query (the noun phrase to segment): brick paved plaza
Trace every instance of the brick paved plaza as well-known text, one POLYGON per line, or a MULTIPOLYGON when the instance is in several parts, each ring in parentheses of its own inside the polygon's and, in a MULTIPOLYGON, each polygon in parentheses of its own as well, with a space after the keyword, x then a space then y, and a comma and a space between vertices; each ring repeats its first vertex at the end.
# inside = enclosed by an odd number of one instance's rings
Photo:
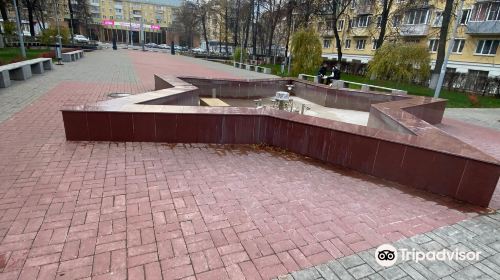
MULTIPOLYGON (((277 150, 255 146, 226 146, 190 144, 91 142, 67 142, 65 138, 60 108, 65 105, 79 105, 107 99, 112 92, 135 93, 153 90, 153 73, 207 77, 256 78, 270 76, 197 59, 158 53, 103 50, 89 53, 81 61, 64 65, 22 83, 17 82, 0 93, 0 279, 273 279, 348 279, 352 278, 387 279, 435 279, 443 277, 450 279, 500 279, 500 217, 494 210, 475 207, 277 150), (461 247, 484 252, 479 261, 472 263, 400 263, 385 270, 374 262, 373 249, 384 243, 428 250, 461 247)), ((441 126, 446 131, 500 159, 499 132, 493 128, 479 127, 454 119, 446 119, 441 126)), ((500 206, 498 193, 489 207, 496 209, 500 206)))

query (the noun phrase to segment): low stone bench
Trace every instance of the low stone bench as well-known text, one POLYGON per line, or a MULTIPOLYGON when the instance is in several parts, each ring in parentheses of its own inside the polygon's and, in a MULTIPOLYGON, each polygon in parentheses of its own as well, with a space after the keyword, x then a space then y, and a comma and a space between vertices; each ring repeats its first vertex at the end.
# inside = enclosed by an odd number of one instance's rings
POLYGON ((361 86, 361 91, 372 91, 385 92, 393 94, 402 95, 406 95, 407 91, 397 89, 378 86, 373 85, 354 82, 341 80, 332 81, 332 86, 339 89, 341 88, 345 88, 349 87, 349 83, 350 84, 361 86))
POLYGON ((313 82, 318 83, 319 83, 319 78, 320 77, 311 75, 303 74, 299 74, 298 78, 301 80, 309 80, 309 78, 312 78, 313 82))
POLYGON ((49 58, 38 58, 36 59, 28 60, 10 64, 0 66, 0 88, 5 88, 11 86, 11 80, 25 80, 29 78, 34 74, 41 74, 45 72, 45 70, 52 70, 53 68, 52 60, 49 58))
POLYGON ((62 58, 63 62, 72 62, 77 60, 81 58, 83 58, 84 54, 83 50, 75 50, 77 51, 65 52, 67 53, 62 53, 62 58))
POLYGON ((256 67, 256 72, 267 74, 272 74, 271 68, 270 68, 259 66, 256 67))
POLYGON ((266 74, 272 74, 271 68, 259 66, 251 64, 246 64, 237 62, 233 62, 233 66, 236 68, 244 69, 246 70, 253 71, 266 74))

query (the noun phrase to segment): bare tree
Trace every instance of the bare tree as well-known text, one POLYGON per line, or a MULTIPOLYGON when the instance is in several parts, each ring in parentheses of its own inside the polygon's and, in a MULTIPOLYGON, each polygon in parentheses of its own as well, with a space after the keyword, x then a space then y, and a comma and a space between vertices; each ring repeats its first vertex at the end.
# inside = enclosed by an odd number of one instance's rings
MULTIPOLYGON (((444 60, 446 52, 446 43, 448 34, 449 26, 451 19, 453 9, 453 5, 454 1, 452 0, 446 0, 445 8, 442 14, 442 21, 440 31, 438 48, 435 66, 433 70, 430 84, 429 88, 436 88, 438 79, 444 60)), ((450 42, 451 45, 455 42, 450 42)))
POLYGON ((198 31, 199 18, 196 13, 196 7, 195 3, 189 1, 185 1, 175 12, 175 20, 173 23, 173 29, 178 30, 181 35, 181 41, 185 42, 188 47, 191 48, 193 47, 193 38, 198 31))
POLYGON ((27 10, 28 14, 28 18, 29 26, 31 37, 33 37, 36 35, 35 32, 35 27, 34 16, 38 2, 40 0, 23 0, 23 3, 27 10))
POLYGON ((330 20, 331 24, 328 28, 332 28, 334 35, 336 44, 337 54, 337 61, 341 63, 343 54, 342 51, 342 41, 341 41, 338 29, 338 20, 344 16, 347 8, 351 5, 353 0, 330 0, 325 4, 327 4, 324 8, 319 10, 320 15, 326 16, 326 19, 330 20))
POLYGON ((385 39, 385 37, 387 25, 389 18, 389 14, 394 2, 393 0, 382 0, 382 11, 380 25, 380 32, 378 38, 376 42, 376 47, 377 49, 381 47, 385 39))
POLYGON ((7 12, 7 0, 0 0, 0 12, 4 23, 9 21, 9 20, 7 12))

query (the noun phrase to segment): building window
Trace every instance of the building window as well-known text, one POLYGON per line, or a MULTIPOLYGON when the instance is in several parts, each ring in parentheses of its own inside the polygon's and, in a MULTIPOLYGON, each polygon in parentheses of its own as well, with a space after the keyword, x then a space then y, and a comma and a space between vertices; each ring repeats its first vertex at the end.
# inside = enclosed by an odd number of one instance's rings
POLYGON ((479 40, 477 46, 475 54, 491 55, 495 55, 497 51, 498 46, 500 41, 498 40, 479 40))
POLYGON ((378 16, 376 22, 376 27, 379 28, 381 27, 381 20, 382 20, 381 16, 378 16))
POLYGON ((354 27, 366 27, 368 26, 370 17, 368 15, 364 15, 356 18, 354 23, 354 27))
POLYGON ((345 44, 345 49, 350 49, 351 44, 351 40, 350 39, 346 39, 345 44))
POLYGON ((466 25, 469 20, 471 14, 471 10, 469 9, 464 9, 462 13, 461 21, 459 22, 463 25, 466 25))
POLYGON ((463 50, 465 43, 465 39, 455 39, 452 51, 454 53, 461 54, 463 50))
POLYGON ((471 21, 483 21, 487 20, 492 21, 496 21, 500 20, 500 3, 496 2, 481 2, 483 3, 479 3, 475 4, 472 14, 470 18, 471 21))
POLYGON ((344 19, 340 19, 342 20, 338 20, 337 23, 337 31, 342 31, 344 26, 344 19))
POLYGON ((438 47, 439 43, 439 39, 433 39, 429 40, 429 50, 432 52, 437 52, 438 47))
POLYGON ((353 21, 354 20, 350 19, 348 25, 348 26, 350 30, 353 26, 353 21))
POLYGON ((490 7, 487 20, 492 21, 496 21, 500 20, 500 3, 496 2, 492 3, 490 3, 490 7))
POLYGON ((394 15, 392 22, 392 26, 394 27, 398 27, 400 25, 401 21, 401 16, 399 15, 394 15))
POLYGON ((366 41, 367 40, 363 39, 361 40, 357 40, 356 43, 356 49, 359 50, 363 50, 365 49, 366 41))
POLYGON ((419 9, 417 10, 412 10, 405 13, 405 24, 411 25, 422 24, 426 24, 428 21, 428 16, 429 10, 427 9, 419 9))
POLYGON ((375 40, 372 40, 372 50, 376 50, 377 48, 377 39, 373 39, 375 40))
POLYGON ((356 5, 356 0, 352 0, 351 5, 351 9, 355 9, 356 5))
POLYGON ((437 11, 435 15, 435 20, 434 18, 433 26, 437 27, 441 27, 443 18, 443 15, 441 11, 437 11))
POLYGON ((331 44, 331 40, 329 39, 324 39, 323 42, 323 48, 330 48, 331 44))

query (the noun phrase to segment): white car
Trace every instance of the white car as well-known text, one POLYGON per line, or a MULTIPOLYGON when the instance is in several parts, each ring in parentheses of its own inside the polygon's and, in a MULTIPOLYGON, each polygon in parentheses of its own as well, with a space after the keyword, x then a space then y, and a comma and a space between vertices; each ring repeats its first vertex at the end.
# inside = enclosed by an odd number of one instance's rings
POLYGON ((89 43, 89 39, 86 37, 82 35, 74 35, 74 41, 78 43, 89 43))

